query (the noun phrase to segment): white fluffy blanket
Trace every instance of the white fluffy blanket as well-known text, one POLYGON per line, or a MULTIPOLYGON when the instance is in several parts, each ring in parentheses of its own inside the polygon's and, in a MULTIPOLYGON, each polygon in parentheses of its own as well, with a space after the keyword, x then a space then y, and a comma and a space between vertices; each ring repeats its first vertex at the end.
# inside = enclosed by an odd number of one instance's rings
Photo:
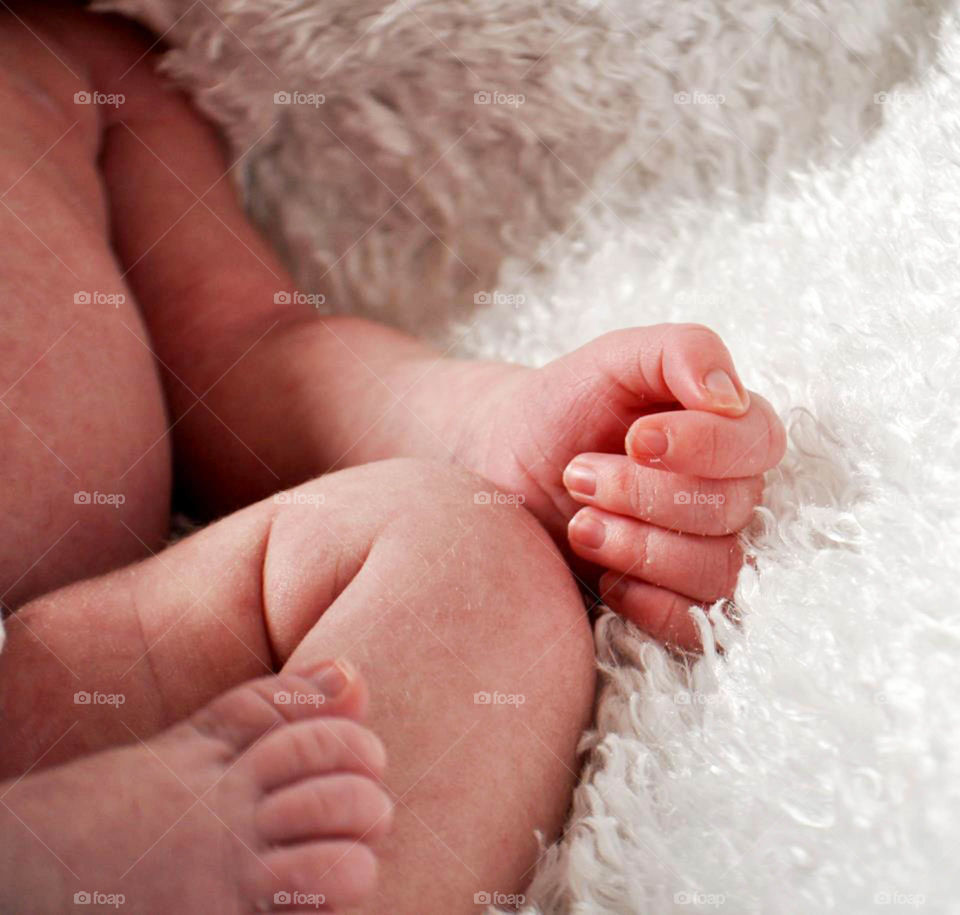
POLYGON ((960 911, 960 612, 960 347, 956 309, 960 277, 960 22, 948 0, 337 0, 117 0, 109 5, 139 16, 170 42, 169 65, 231 137, 251 210, 281 246, 305 289, 472 352, 537 362, 613 327, 670 320, 701 320, 723 333, 747 382, 775 401, 791 431, 791 448, 747 537, 757 563, 740 578, 741 628, 718 623, 722 657, 712 648, 686 670, 615 616, 599 620, 596 646, 606 676, 586 767, 564 840, 546 853, 528 896, 530 911, 591 913, 960 911))

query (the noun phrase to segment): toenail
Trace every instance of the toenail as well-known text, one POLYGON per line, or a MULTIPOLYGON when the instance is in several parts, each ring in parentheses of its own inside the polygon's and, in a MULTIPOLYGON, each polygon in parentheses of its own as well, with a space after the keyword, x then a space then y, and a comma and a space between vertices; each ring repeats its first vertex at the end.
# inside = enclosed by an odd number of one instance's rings
POLYGON ((713 404, 718 407, 738 409, 744 411, 749 407, 748 394, 741 395, 729 374, 721 369, 715 369, 706 374, 703 385, 710 394, 713 404))
POLYGON ((630 436, 629 441, 630 449, 634 456, 641 458, 659 457, 666 453, 669 446, 669 442, 664 432, 657 428, 648 427, 635 429, 630 436))
POLYGON ((602 521, 590 512, 579 512, 570 523, 569 534, 572 540, 589 549, 597 549, 601 547, 605 539, 605 526, 602 521))
POLYGON ((355 676, 354 667, 344 660, 339 660, 321 669, 313 675, 318 691, 329 699, 334 699, 343 694, 355 676))
POLYGON ((569 491, 585 496, 593 496, 596 491, 597 476, 594 470, 584 461, 577 459, 568 465, 563 475, 563 482, 569 491))

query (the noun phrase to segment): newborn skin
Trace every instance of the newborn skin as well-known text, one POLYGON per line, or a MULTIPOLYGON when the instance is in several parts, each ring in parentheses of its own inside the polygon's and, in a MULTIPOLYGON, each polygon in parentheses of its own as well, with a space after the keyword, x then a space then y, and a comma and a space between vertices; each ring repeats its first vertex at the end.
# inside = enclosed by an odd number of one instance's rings
POLYGON ((675 648, 698 647, 689 606, 731 596, 743 557, 736 538, 762 496, 762 476, 784 453, 784 430, 768 403, 744 388, 724 343, 701 325, 662 325, 616 330, 541 368, 452 359, 388 327, 346 316, 322 316, 289 294, 293 281, 241 210, 219 136, 156 71, 156 41, 124 21, 88 14, 82 4, 22 2, 0 8, 0 106, 8 120, 0 157, 1 436, 6 484, 0 488, 0 597, 10 618, 1 659, 0 910, 61 910, 79 893, 125 894, 124 912, 295 911, 297 892, 335 912, 473 912, 478 893, 521 894, 545 842, 560 834, 577 774, 577 746, 593 708, 595 660, 588 617, 572 571, 617 611, 675 648), (227 516, 173 546, 167 545, 172 487, 178 504, 202 519, 227 516), (76 705, 77 688, 124 697, 123 706, 76 705), (350 683, 335 696, 326 677, 338 668, 350 683), (326 699, 278 705, 277 691, 326 699))
POLYGON ((123 129, 116 129, 103 161, 118 249, 163 369, 178 478, 196 513, 216 515, 328 471, 400 456, 455 462, 518 497, 563 549, 589 564, 576 569, 590 586, 607 569, 599 587, 610 605, 656 637, 688 649, 700 643, 688 606, 731 596, 743 558, 734 533, 746 524, 762 495, 762 474, 780 462, 785 446, 784 428, 766 400, 744 389, 726 347, 713 331, 700 325, 661 325, 614 331, 540 369, 447 358, 391 328, 349 316, 320 316, 312 306, 276 300, 281 269, 245 220, 229 187, 216 181, 224 166, 214 136, 180 98, 147 82, 142 103, 127 99, 123 129), (139 177, 150 169, 155 178, 146 189, 139 177), (199 151, 184 163, 181 149, 199 151))
POLYGON ((327 664, 309 678, 289 674, 263 678, 228 692, 183 722, 147 742, 102 752, 33 776, 0 785, 0 831, 5 843, 0 868, 0 907, 5 911, 66 912, 80 902, 94 911, 108 910, 111 897, 120 911, 241 913, 314 908, 314 901, 329 911, 364 901, 376 884, 376 860, 369 846, 389 831, 392 803, 380 783, 386 757, 380 740, 356 722, 366 702, 363 684, 352 671, 327 664), (285 899, 303 901, 299 907, 274 904, 285 899), (301 701, 276 701, 287 695, 301 701), (51 868, 55 855, 62 867, 51 868))
POLYGON ((691 602, 707 603, 732 596, 743 557, 735 533, 746 525, 763 494, 763 472, 779 462, 785 449, 784 429, 764 398, 744 391, 725 347, 715 333, 700 325, 664 325, 612 332, 538 370, 500 372, 460 437, 459 454, 469 465, 510 492, 522 493, 526 504, 559 542, 567 536, 572 552, 605 572, 599 586, 606 603, 658 638, 684 648, 696 647, 699 637, 688 612, 691 602))

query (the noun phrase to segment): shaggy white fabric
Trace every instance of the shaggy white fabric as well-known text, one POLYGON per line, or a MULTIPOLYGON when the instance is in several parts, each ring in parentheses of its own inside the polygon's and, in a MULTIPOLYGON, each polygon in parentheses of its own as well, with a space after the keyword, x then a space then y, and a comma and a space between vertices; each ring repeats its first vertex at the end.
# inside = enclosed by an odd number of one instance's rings
POLYGON ((251 210, 286 252, 304 288, 468 351, 538 362, 617 325, 699 319, 724 334, 748 383, 771 398, 790 425, 791 448, 747 537, 757 563, 740 578, 741 628, 716 620, 718 644, 686 670, 630 627, 608 614, 597 625, 598 654, 607 675, 566 839, 546 853, 530 891, 529 911, 590 913, 960 911, 960 873, 948 853, 960 846, 960 613, 960 424, 957 419, 960 358, 955 303, 960 287, 960 25, 948 2, 808 0, 553 0, 309 0, 118 0, 108 5, 141 17, 171 43, 168 65, 231 136, 251 210), (273 104, 274 91, 323 93, 323 106, 273 104), (473 104, 477 90, 527 96, 522 104, 473 104), (473 309, 473 295, 495 289, 513 295, 473 309))

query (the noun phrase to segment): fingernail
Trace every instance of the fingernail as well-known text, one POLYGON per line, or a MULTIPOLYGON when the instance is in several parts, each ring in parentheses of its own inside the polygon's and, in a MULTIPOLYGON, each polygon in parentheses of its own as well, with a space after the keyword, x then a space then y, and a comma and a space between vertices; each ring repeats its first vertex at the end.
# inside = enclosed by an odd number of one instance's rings
POLYGON ((567 467, 563 475, 563 483, 569 491, 585 496, 593 496, 596 491, 596 483, 597 477, 595 472, 586 462, 576 458, 567 467))
POLYGON ((318 690, 329 699, 333 699, 343 694, 356 676, 356 670, 346 661, 341 659, 322 668, 314 675, 314 680, 318 690))
POLYGON ((652 427, 642 427, 632 432, 629 437, 630 448, 635 457, 641 458, 659 457, 667 452, 669 445, 668 438, 662 430, 652 427))
POLYGON ((722 369, 713 369, 704 377, 704 386, 709 393, 715 406, 736 409, 744 411, 749 407, 749 398, 745 391, 742 397, 730 375, 722 369))
POLYGON ((602 521, 590 512, 580 512, 572 520, 569 527, 569 535, 572 540, 589 549, 598 549, 603 543, 605 539, 605 526, 602 521))

